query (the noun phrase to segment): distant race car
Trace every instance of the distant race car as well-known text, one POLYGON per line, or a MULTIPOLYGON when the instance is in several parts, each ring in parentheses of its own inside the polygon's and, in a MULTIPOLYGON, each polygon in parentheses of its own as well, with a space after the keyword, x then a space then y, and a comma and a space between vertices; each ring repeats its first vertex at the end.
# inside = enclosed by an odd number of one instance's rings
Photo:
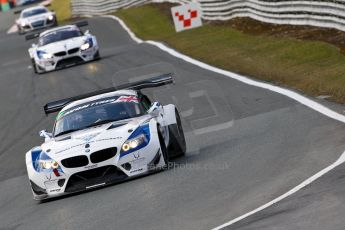
POLYGON ((14 1, 16 6, 22 6, 36 3, 42 0, 11 0, 14 1))
POLYGON ((42 6, 34 6, 36 7, 32 7, 22 10, 24 11, 16 11, 17 13, 21 12, 20 15, 19 19, 16 20, 16 24, 18 29, 18 33, 21 34, 36 30, 45 28, 50 27, 57 26, 57 21, 56 14, 53 12, 48 10, 46 7, 42 6))
POLYGON ((87 30, 84 34, 80 29, 79 26, 85 26, 88 24, 86 20, 72 25, 63 26, 48 30, 40 34, 31 34, 26 36, 26 40, 38 37, 38 44, 33 44, 31 48, 28 50, 32 64, 35 73, 41 73, 50 71, 94 60, 100 58, 99 49, 96 37, 87 30))
POLYGON ((39 200, 90 189, 126 180, 165 168, 171 156, 180 156, 186 153, 186 143, 178 109, 172 104, 163 106, 158 102, 151 103, 147 96, 142 93, 140 89, 155 87, 172 83, 173 79, 170 73, 151 79, 108 89, 50 103, 44 106, 46 114, 59 111, 51 134, 41 130, 40 135, 45 138, 45 143, 33 149, 26 153, 26 163, 28 175, 32 190, 34 199, 39 200))

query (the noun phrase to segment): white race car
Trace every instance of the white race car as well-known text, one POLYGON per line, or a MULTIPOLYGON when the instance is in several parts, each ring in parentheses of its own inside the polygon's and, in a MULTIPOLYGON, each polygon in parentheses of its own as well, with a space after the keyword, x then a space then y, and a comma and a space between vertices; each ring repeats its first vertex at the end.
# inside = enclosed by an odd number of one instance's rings
MULTIPOLYGON (((41 29, 49 27, 57 26, 57 22, 56 15, 54 12, 48 10, 46 7, 42 6, 34 6, 36 7, 32 7, 22 10, 19 19, 16 20, 16 24, 18 29, 18 33, 21 34, 35 30, 41 29)), ((19 13, 21 11, 15 11, 19 13)))
POLYGON ((94 188, 129 179, 165 168, 171 156, 182 156, 186 150, 186 144, 179 114, 175 106, 171 104, 163 106, 158 102, 151 103, 147 96, 142 93, 140 89, 160 86, 172 83, 173 79, 169 73, 155 78, 95 92, 84 95, 49 103, 44 107, 46 114, 59 111, 52 134, 41 130, 40 135, 45 138, 45 142, 40 147, 36 147, 26 153, 26 165, 34 199, 40 200, 94 188))
POLYGON ((28 50, 32 64, 35 73, 42 73, 90 61, 100 58, 99 49, 96 37, 87 30, 85 33, 79 29, 80 26, 85 26, 88 24, 85 20, 74 25, 63 26, 48 30, 40 34, 31 34, 26 36, 27 40, 38 37, 38 44, 32 44, 32 47, 28 50))

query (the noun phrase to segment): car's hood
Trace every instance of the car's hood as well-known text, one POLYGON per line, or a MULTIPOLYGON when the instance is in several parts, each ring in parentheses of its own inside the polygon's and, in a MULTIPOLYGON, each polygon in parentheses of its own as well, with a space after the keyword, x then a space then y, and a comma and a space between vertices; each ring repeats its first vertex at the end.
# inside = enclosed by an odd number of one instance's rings
POLYGON ((120 148, 122 145, 128 138, 135 129, 141 124, 151 118, 149 115, 146 115, 141 117, 125 121, 116 122, 103 125, 64 135, 42 144, 41 148, 45 152, 54 160, 60 160, 65 158, 79 155, 87 153, 89 151, 93 152, 98 151, 103 149, 115 147, 120 148), (86 148, 86 144, 88 144, 88 148, 86 148))
POLYGON ((65 51, 70 50, 68 49, 78 48, 86 42, 87 36, 79 36, 81 37, 76 37, 69 39, 56 42, 48 44, 47 45, 38 47, 37 50, 45 51, 45 52, 49 53, 53 53, 65 51))
POLYGON ((36 15, 30 17, 24 18, 20 18, 19 17, 18 22, 22 23, 20 22, 23 22, 29 23, 42 20, 46 20, 50 15, 54 15, 53 14, 52 12, 47 12, 47 13, 36 15))

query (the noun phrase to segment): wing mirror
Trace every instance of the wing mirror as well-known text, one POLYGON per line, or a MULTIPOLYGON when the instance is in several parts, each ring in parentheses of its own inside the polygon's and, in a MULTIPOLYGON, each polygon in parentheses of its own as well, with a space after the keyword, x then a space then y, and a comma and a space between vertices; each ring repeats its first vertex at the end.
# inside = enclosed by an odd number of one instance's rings
POLYGON ((159 110, 160 106, 161 106, 159 102, 153 102, 151 105, 151 106, 147 112, 154 117, 157 117, 158 116, 160 111, 159 110))
POLYGON ((50 140, 52 137, 52 133, 50 133, 45 130, 41 130, 39 133, 39 136, 45 138, 45 141, 50 140))
POLYGON ((33 48, 35 48, 37 45, 33 43, 31 46, 33 48))
POLYGON ((90 34, 90 32, 91 31, 87 30, 83 33, 86 35, 90 34))

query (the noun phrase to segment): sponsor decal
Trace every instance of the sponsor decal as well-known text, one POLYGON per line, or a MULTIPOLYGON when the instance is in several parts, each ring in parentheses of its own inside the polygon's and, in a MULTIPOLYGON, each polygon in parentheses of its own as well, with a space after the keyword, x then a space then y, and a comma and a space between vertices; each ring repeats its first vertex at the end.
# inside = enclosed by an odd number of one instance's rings
MULTIPOLYGON (((87 144, 96 143, 98 142, 109 141, 122 139, 122 137, 116 137, 112 138, 109 138, 96 140, 87 142, 87 144)), ((72 149, 75 148, 82 146, 83 146, 86 144, 84 143, 76 145, 75 145, 65 149, 55 152, 55 154, 59 154, 61 153, 72 149)))
POLYGON ((134 152, 133 155, 135 159, 138 159, 140 157, 139 152, 134 152))
POLYGON ((60 192, 62 190, 60 189, 53 189, 48 192, 54 193, 52 192, 60 192))
POLYGON ((120 97, 115 101, 120 102, 131 102, 138 103, 138 98, 135 96, 122 96, 120 97))
POLYGON ((101 133, 94 133, 96 134, 87 135, 82 137, 76 138, 74 139, 80 140, 84 140, 82 141, 88 142, 92 140, 94 138, 100 134, 101 133))
POLYGON ((134 160, 127 162, 133 165, 137 166, 141 164, 145 161, 145 157, 142 157, 138 158, 134 160))
POLYGON ((56 119, 57 120, 61 119, 63 117, 75 112, 89 108, 101 105, 109 104, 114 103, 128 102, 129 103, 139 103, 138 98, 135 96, 118 96, 116 97, 115 97, 104 99, 81 105, 77 107, 72 108, 64 111, 61 111, 58 115, 56 119))
POLYGON ((134 170, 130 171, 130 173, 134 173, 139 172, 145 170, 142 168, 141 168, 134 170))
POLYGON ((97 167, 98 165, 99 164, 96 164, 87 166, 83 167, 86 169, 92 169, 97 167))

